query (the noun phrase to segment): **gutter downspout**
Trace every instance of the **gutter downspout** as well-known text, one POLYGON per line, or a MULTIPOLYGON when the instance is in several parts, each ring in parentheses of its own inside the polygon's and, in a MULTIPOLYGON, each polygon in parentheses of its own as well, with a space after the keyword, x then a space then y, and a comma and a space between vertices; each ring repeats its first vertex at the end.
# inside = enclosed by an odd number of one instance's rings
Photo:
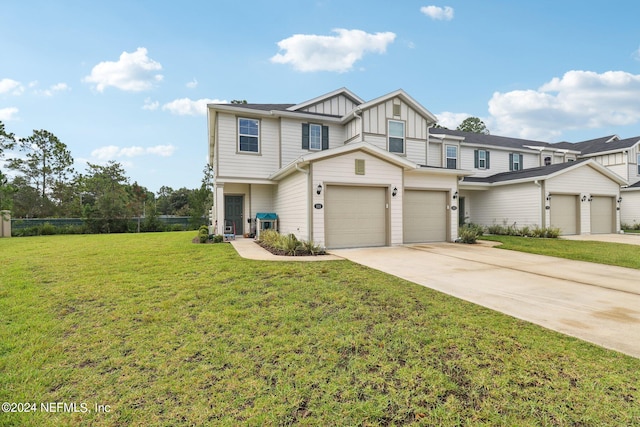
POLYGON ((533 183, 540 188, 541 211, 541 227, 544 228, 546 227, 546 197, 543 185, 536 179, 533 183))

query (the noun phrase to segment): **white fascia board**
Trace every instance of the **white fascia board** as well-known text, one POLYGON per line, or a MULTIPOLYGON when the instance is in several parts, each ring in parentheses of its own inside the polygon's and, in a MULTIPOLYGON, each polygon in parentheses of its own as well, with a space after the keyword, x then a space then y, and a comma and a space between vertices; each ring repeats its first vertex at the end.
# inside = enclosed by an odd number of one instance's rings
POLYGON ((263 110, 238 107, 227 105, 209 104, 210 109, 215 110, 238 114, 239 115, 265 117, 286 117, 307 120, 313 120, 323 122, 341 123, 341 118, 333 116, 320 115, 312 113, 298 112, 294 112, 279 110, 263 110))
POLYGON ((434 174, 441 175, 452 175, 462 177, 475 175, 475 172, 469 170, 457 169, 451 169, 435 167, 428 167, 430 166, 422 167, 423 166, 416 168, 415 172, 434 174))
POLYGON ((361 111, 377 105, 395 97, 399 97, 414 109, 420 112, 420 114, 428 119, 428 123, 435 124, 437 121, 437 117, 414 99, 401 89, 395 91, 359 105, 356 109, 346 114, 342 119, 343 123, 352 118, 354 111, 361 111))
POLYGON ((312 119, 318 122, 326 122, 341 123, 342 119, 340 117, 315 114, 311 113, 297 112, 283 111, 279 110, 271 111, 272 115, 276 117, 284 117, 301 119, 308 120, 312 119))
POLYGON ((226 177, 216 177, 214 184, 224 184, 228 183, 241 184, 253 184, 274 185, 278 183, 270 179, 250 178, 226 177))
POLYGON ((439 139, 443 141, 447 139, 448 139, 462 143, 465 139, 465 137, 461 136, 450 135, 444 134, 435 134, 429 133, 429 137, 435 137, 433 138, 439 139))
POLYGON ((295 111, 306 107, 318 103, 336 96, 342 94, 359 104, 365 103, 362 99, 346 88, 344 87, 333 91, 323 95, 316 97, 312 99, 288 108, 287 111, 295 111))
POLYGON ((549 179, 580 167, 584 167, 587 166, 591 167, 602 174, 621 185, 627 184, 626 180, 610 170, 604 166, 603 166, 592 159, 590 159, 584 162, 578 162, 573 166, 567 168, 554 173, 547 176, 545 179, 549 179))

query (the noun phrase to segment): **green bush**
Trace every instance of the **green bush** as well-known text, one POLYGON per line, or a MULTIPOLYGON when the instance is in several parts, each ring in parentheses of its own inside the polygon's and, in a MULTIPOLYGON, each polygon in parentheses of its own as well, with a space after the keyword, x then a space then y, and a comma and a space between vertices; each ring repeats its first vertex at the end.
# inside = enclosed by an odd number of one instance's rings
POLYGON ((478 237, 482 236, 484 232, 484 227, 478 225, 472 224, 466 224, 459 228, 459 233, 458 241, 462 243, 471 244, 476 243, 478 237))
POLYGON ((326 252, 320 246, 316 244, 312 241, 306 241, 304 240, 300 242, 299 248, 304 251, 312 255, 316 255, 323 254, 326 252))
POLYGON ((214 244, 215 243, 220 243, 224 242, 224 236, 222 235, 214 235, 212 240, 214 244))
POLYGON ((294 234, 290 233, 289 235, 283 236, 281 235, 276 247, 278 249, 282 250, 287 255, 295 255, 297 250, 300 245, 300 241, 296 237, 294 234))

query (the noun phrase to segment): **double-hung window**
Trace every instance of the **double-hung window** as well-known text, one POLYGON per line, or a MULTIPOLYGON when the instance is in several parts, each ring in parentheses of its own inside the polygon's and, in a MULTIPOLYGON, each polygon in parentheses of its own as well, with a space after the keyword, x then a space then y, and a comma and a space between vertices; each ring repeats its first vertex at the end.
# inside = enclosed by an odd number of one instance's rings
POLYGON ((447 145, 446 148, 446 168, 449 169, 457 169, 458 151, 458 147, 453 145, 447 145))
POLYGON ((478 169, 490 169, 490 154, 488 150, 474 150, 474 167, 478 169))
POLYGON ((637 172, 639 176, 640 174, 640 152, 637 156, 637 172))
POLYGON ((388 132, 389 136, 388 143, 388 151, 394 153, 405 154, 405 126, 404 122, 392 120, 388 121, 388 132))
POLYGON ((329 128, 320 124, 304 123, 302 125, 302 148, 308 150, 325 150, 329 148, 329 128))
POLYGON ((239 118, 238 121, 238 129, 239 151, 244 152, 259 153, 259 120, 255 119, 239 118))
POLYGON ((523 169, 523 156, 522 154, 514 153, 510 153, 509 156, 510 171, 518 171, 523 169))

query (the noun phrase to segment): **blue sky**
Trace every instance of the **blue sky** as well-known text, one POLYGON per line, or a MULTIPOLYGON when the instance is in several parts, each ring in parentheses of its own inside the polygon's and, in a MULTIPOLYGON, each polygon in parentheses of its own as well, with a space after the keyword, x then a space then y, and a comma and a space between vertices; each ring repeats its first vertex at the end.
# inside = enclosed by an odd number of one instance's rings
POLYGON ((402 88, 440 119, 442 125, 453 128, 468 115, 482 118, 493 134, 550 141, 579 141, 612 134, 625 138, 640 135, 640 3, 627 1, 443 1, 275 0, 271 1, 62 1, 3 0, 0 15, 0 120, 19 137, 31 136, 33 129, 47 129, 68 145, 81 173, 88 162, 121 161, 131 179, 155 192, 163 185, 193 188, 199 186, 207 154, 206 103, 243 99, 257 103, 298 103, 345 86, 366 101, 402 88))

